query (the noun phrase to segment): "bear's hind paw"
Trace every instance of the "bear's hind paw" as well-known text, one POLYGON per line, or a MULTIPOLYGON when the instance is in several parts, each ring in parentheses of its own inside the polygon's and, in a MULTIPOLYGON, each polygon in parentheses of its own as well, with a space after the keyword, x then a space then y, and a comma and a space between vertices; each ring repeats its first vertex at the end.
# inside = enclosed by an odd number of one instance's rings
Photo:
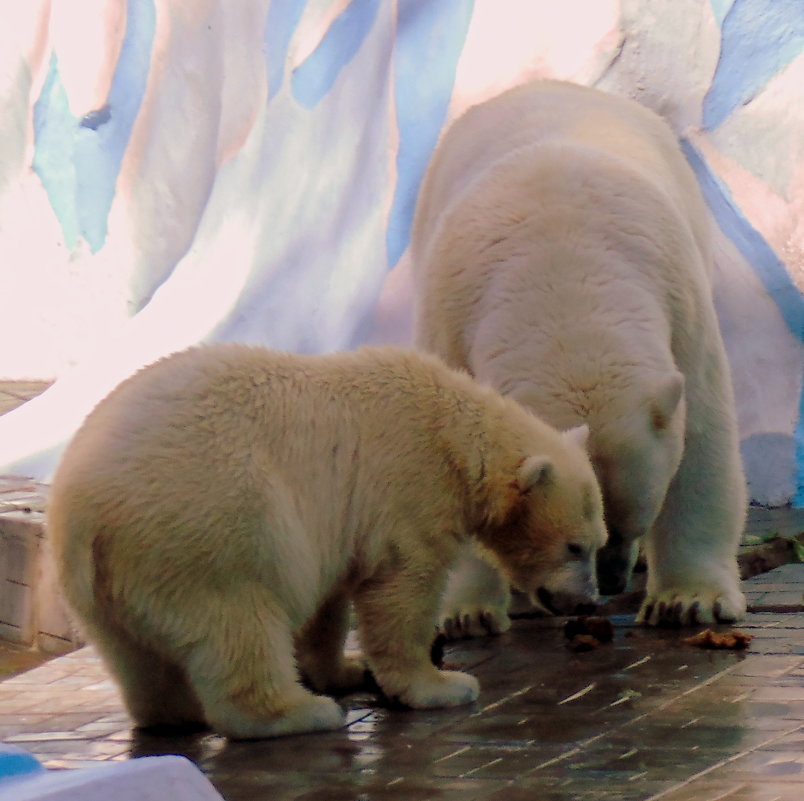
POLYGON ((317 665, 311 670, 309 664, 303 672, 305 684, 317 693, 328 695, 343 695, 375 686, 367 663, 362 657, 354 657, 348 656, 336 661, 332 664, 317 665))

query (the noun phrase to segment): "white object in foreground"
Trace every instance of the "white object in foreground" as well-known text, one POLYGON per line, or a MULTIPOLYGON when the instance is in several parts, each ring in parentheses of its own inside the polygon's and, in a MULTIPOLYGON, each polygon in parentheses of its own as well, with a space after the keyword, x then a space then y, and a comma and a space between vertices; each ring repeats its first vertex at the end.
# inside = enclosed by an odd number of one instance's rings
POLYGON ((0 782, 0 801, 74 801, 79 798, 83 801, 108 801, 111 797, 118 801, 212 801, 223 801, 222 797, 204 775, 190 760, 180 756, 167 755, 141 758, 89 768, 73 770, 50 770, 25 774, 0 782))

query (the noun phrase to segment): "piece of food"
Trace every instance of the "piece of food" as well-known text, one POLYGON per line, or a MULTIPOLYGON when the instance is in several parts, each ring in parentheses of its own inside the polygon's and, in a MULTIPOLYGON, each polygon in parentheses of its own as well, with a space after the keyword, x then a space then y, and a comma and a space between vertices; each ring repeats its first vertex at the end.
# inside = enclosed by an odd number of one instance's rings
POLYGON ((740 650, 747 648, 752 639, 752 635, 737 630, 721 633, 716 632, 711 629, 706 629, 692 636, 683 638, 681 642, 705 649, 717 649, 740 650))
POLYGON ((568 647, 575 651, 582 652, 592 650, 601 646, 602 642, 595 637, 589 634, 576 634, 568 641, 568 647))
POLYGON ((613 638, 614 628, 610 620, 604 617, 590 616, 584 615, 568 619, 564 627, 564 633, 566 638, 571 641, 578 636, 590 636, 596 639, 599 644, 610 642, 613 638))

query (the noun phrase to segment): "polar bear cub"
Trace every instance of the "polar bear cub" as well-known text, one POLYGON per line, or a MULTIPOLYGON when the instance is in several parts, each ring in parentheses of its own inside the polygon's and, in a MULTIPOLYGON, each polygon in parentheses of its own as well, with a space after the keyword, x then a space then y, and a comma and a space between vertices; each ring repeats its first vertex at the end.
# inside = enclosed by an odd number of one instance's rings
POLYGON ((606 539, 599 488, 584 446, 587 432, 582 427, 560 434, 511 401, 429 356, 387 347, 321 356, 282 355, 257 346, 219 345, 193 348, 161 360, 128 379, 95 408, 66 450, 52 485, 47 525, 67 600, 120 685, 133 720, 140 726, 208 724, 220 733, 243 739, 339 727, 345 718, 337 702, 319 693, 345 691, 361 685, 367 665, 385 695, 413 708, 451 706, 471 702, 478 694, 477 680, 462 672, 437 670, 428 659, 444 578, 462 543, 470 542, 503 570, 511 584, 567 609, 596 598, 595 555, 606 539), (348 603, 353 600, 366 661, 348 661, 343 654, 348 603))
MULTIPOLYGON (((746 503, 729 369, 712 301, 708 210, 673 134, 658 116, 633 101, 576 85, 547 81, 522 85, 468 111, 444 136, 425 175, 411 235, 417 300, 416 343, 519 402, 558 428, 589 424, 590 450, 603 493, 610 538, 599 556, 600 590, 613 595, 626 588, 642 538, 649 566, 647 594, 638 619, 655 625, 740 619, 746 608, 735 563, 746 503)), ((462 634, 507 628, 508 589, 483 565, 467 556, 450 580, 442 623, 466 622, 462 634)))

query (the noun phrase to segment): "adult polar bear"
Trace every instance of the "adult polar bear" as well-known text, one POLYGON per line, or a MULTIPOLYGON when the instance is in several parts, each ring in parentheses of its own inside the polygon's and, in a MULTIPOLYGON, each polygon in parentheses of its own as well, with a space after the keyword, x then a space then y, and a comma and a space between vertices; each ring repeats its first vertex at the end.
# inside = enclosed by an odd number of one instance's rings
POLYGON ((595 554, 606 538, 602 499, 584 444, 586 429, 560 434, 514 403, 429 356, 390 348, 317 356, 295 356, 235 344, 194 348, 159 361, 125 381, 92 412, 67 449, 54 479, 48 505, 48 526, 67 599, 120 684, 131 715, 139 726, 207 722, 223 735, 263 737, 342 726, 344 714, 334 699, 312 694, 300 684, 298 669, 317 692, 348 689, 363 681, 365 662, 344 659, 348 602, 353 599, 368 664, 384 693, 412 707, 454 706, 477 698, 478 682, 466 673, 436 670, 429 658, 441 588, 460 542, 470 537, 496 556, 520 589, 549 595, 562 610, 596 597, 595 554))
MULTIPOLYGON (((626 588, 643 534, 649 569, 647 594, 638 619, 651 624, 738 620, 746 610, 735 562, 746 502, 728 365, 711 297, 708 210, 672 132, 656 115, 633 101, 571 84, 549 81, 522 85, 468 111, 444 136, 425 176, 411 237, 417 299, 416 342, 564 429, 585 421, 591 428, 590 450, 605 499, 609 542, 598 556, 598 576, 603 594, 614 594, 626 588)), ((475 634, 507 629, 509 593, 498 575, 466 554, 449 581, 441 617, 448 633, 475 634)))

